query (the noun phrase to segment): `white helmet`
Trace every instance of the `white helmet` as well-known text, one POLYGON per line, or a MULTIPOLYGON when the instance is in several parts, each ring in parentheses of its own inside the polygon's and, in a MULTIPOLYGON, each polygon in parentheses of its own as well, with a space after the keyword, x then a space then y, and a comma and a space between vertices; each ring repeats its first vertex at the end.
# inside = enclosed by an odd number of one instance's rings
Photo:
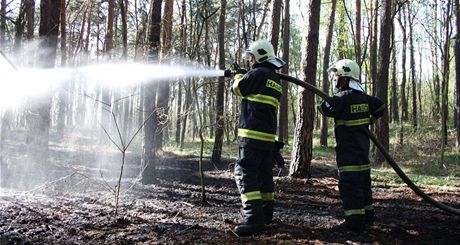
POLYGON ((343 59, 338 61, 334 64, 328 68, 328 72, 332 71, 337 72, 337 75, 341 77, 349 77, 359 82, 360 80, 360 70, 359 66, 355 61, 348 59, 343 59))
POLYGON ((250 56, 250 54, 254 55, 255 58, 257 63, 261 63, 266 61, 273 64, 274 65, 278 68, 284 67, 285 63, 285 62, 275 56, 274 51, 273 45, 269 41, 265 40, 258 40, 254 42, 253 42, 245 52, 245 59, 248 60, 250 56))

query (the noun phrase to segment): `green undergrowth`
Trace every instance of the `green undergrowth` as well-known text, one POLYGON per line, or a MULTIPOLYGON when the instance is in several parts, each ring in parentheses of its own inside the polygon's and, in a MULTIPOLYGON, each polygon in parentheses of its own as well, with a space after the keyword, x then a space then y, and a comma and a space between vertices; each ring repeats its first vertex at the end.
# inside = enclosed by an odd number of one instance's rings
MULTIPOLYGON (((441 141, 440 133, 441 129, 439 125, 424 125, 415 130, 408 124, 404 124, 403 141, 401 145, 401 124, 390 124, 390 154, 403 171, 407 174, 412 181, 419 185, 427 185, 460 187, 460 151, 454 147, 455 130, 451 128, 448 132, 448 143, 444 155, 444 162, 441 164, 441 141)), ((329 132, 328 147, 322 147, 319 143, 319 130, 314 130, 313 147, 313 159, 323 159, 334 160, 335 156, 335 140, 332 126, 329 132)), ((382 166, 373 166, 373 180, 385 184, 393 184, 395 185, 404 184, 389 165, 386 163, 382 166)), ((199 156, 201 143, 198 138, 193 142, 185 142, 181 150, 179 146, 174 143, 168 143, 165 148, 165 152, 170 152, 180 156, 199 156)), ((223 145, 222 158, 229 159, 236 159, 237 153, 237 141, 232 141, 228 142, 224 141, 223 145)), ((213 145, 213 138, 206 138, 204 142, 204 157, 207 158, 211 157, 213 145)), ((291 134, 287 144, 282 151, 283 156, 288 160, 291 158, 292 144, 294 140, 291 134)), ((370 155, 372 160, 372 151, 370 155)))

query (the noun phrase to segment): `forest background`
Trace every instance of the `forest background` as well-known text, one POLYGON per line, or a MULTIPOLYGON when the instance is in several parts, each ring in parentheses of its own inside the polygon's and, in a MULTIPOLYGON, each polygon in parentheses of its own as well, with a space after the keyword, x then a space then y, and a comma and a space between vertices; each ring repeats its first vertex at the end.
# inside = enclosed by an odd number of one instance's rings
MULTIPOLYGON (((288 63, 282 72, 320 87, 329 94, 334 93, 326 68, 335 61, 344 58, 354 59, 360 64, 362 80, 368 93, 380 97, 387 105, 387 112, 372 128, 385 147, 399 162, 443 176, 458 177, 460 135, 459 124, 459 46, 456 32, 459 26, 458 0, 438 1, 292 1, 287 0, 217 1, 204 0, 100 1, 35 1, 31 0, 11 1, 1 0, 0 37, 1 50, 20 73, 32 67, 41 69, 90 66, 97 64, 110 64, 104 69, 100 67, 100 80, 117 80, 115 70, 120 69, 126 81, 138 71, 126 66, 110 66, 114 63, 127 64, 131 62, 185 67, 201 71, 201 75, 163 81, 153 80, 128 87, 95 83, 75 75, 56 89, 47 89, 40 85, 47 77, 28 78, 24 86, 41 91, 11 106, 3 99, 1 131, 2 163, 8 160, 8 140, 17 139, 25 146, 27 161, 39 168, 49 160, 49 145, 64 143, 71 147, 79 137, 90 137, 96 142, 95 151, 120 151, 123 165, 126 153, 141 155, 142 182, 148 183, 155 173, 155 166, 164 154, 171 152, 182 154, 197 154, 196 141, 204 145, 204 155, 214 163, 222 162, 222 157, 234 158, 239 102, 226 88, 228 81, 222 77, 208 78, 207 71, 228 69, 234 61, 247 67, 241 56, 246 47, 254 40, 263 38, 271 41, 278 56, 288 63)), ((315 109, 317 101, 311 92, 284 82, 279 117, 279 139, 287 143, 284 154, 290 160, 289 177, 311 177, 311 161, 322 154, 332 155, 334 145, 331 120, 321 117, 315 109)), ((24 96, 24 89, 9 89, 9 80, 1 78, 4 95, 24 96)), ((384 166, 384 157, 373 148, 373 164, 377 167, 384 166)))

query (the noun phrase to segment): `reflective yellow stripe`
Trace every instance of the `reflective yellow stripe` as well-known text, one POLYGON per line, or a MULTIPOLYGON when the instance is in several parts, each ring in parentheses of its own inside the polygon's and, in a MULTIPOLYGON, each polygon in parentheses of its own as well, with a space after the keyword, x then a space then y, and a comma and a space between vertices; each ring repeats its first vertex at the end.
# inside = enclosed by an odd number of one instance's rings
POLYGON ((354 165, 342 166, 338 167, 340 173, 341 172, 356 172, 370 170, 370 166, 369 164, 366 164, 362 165, 354 165))
POLYGON ((347 126, 354 126, 365 125, 370 123, 370 118, 361 118, 363 119, 349 120, 337 120, 336 122, 336 126, 342 126, 340 125, 347 126))
POLYGON ((365 214, 365 210, 364 208, 362 209, 355 209, 345 210, 345 216, 358 215, 363 215, 365 214))
POLYGON ((364 207, 365 211, 369 211, 374 209, 373 205, 368 205, 364 207))
POLYGON ((243 77, 243 75, 241 74, 237 74, 236 76, 235 74, 235 79, 232 85, 232 89, 233 93, 237 96, 243 97, 240 90, 238 86, 239 84, 239 83, 243 77))
POLYGON ((261 193, 262 200, 268 201, 275 200, 275 193, 273 192, 269 192, 271 193, 261 193))
POLYGON ((254 192, 249 192, 241 194, 241 198, 243 203, 248 202, 246 201, 257 200, 262 199, 260 191, 252 191, 254 192))
POLYGON ((279 103, 278 99, 274 97, 261 94, 251 94, 246 97, 243 98, 246 99, 250 101, 267 104, 274 106, 276 108, 278 108, 279 103))
POLYGON ((253 130, 239 128, 238 131, 238 136, 252 139, 261 140, 259 141, 275 142, 277 135, 273 134, 266 133, 253 130))

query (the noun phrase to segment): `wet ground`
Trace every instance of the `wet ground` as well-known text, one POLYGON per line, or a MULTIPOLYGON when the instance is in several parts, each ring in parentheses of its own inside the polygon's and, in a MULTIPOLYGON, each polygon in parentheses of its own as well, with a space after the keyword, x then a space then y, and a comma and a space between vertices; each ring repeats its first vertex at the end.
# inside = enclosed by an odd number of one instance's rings
MULTIPOLYGON (((454 216, 437 209, 422 201, 407 187, 373 184, 377 222, 360 235, 350 232, 333 232, 330 228, 342 221, 342 213, 337 184, 337 174, 331 161, 316 160, 312 167, 312 179, 290 179, 284 171, 275 179, 277 200, 275 214, 277 224, 267 227, 267 231, 257 236, 239 237, 231 231, 241 217, 239 213, 240 201, 231 171, 227 169, 228 160, 217 166, 205 161, 205 204, 202 200, 197 158, 169 156, 158 163, 155 180, 153 184, 143 185, 138 181, 139 159, 135 157, 129 158, 124 170, 118 215, 114 215, 115 196, 113 192, 120 172, 119 155, 114 154, 105 158, 105 162, 112 162, 116 164, 92 166, 79 164, 97 159, 89 151, 82 156, 76 153, 70 157, 55 151, 53 155, 54 162, 48 166, 46 171, 38 169, 32 172, 46 172, 41 180, 41 185, 28 186, 27 181, 34 173, 19 174, 19 166, 3 161, 0 198, 0 244, 240 244, 333 244, 460 244, 460 216, 454 216), (6 172, 15 174, 23 180, 19 186, 6 172)), ((460 208, 460 188, 425 189, 432 197, 456 208, 460 208)), ((278 169, 273 174, 278 175, 278 169)))

